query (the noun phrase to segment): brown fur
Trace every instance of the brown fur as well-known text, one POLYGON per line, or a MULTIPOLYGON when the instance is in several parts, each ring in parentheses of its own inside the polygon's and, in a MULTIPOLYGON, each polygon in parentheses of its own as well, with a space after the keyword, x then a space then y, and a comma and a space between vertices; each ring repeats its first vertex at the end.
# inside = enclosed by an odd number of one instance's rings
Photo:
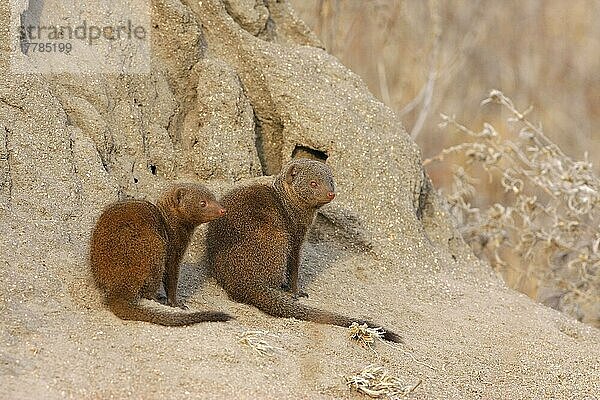
MULTIPOLYGON (((321 323, 348 327, 352 322, 367 323, 372 327, 373 323, 306 306, 297 301, 297 297, 303 295, 298 289, 298 273, 302 243, 319 207, 330 202, 335 195, 333 177, 329 167, 318 161, 298 159, 287 164, 276 178, 272 186, 256 185, 234 189, 222 198, 221 202, 228 210, 227 215, 210 223, 207 236, 207 254, 216 278, 232 299, 252 305, 271 315, 279 317, 289 317, 321 323)), ((388 330, 384 338, 393 341, 400 341, 400 337, 388 330)))
POLYGON ((225 211, 210 191, 201 185, 187 184, 179 184, 164 193, 156 205, 146 201, 133 200, 120 202, 110 205, 101 215, 92 233, 90 248, 90 262, 92 274, 97 285, 106 295, 107 304, 113 313, 123 319, 145 321, 163 325, 174 326, 186 325, 207 321, 225 321, 231 319, 229 315, 219 312, 176 312, 146 307, 139 302, 140 297, 155 300, 161 281, 164 281, 168 305, 186 308, 177 299, 177 287, 180 261, 188 245, 195 227, 223 215, 225 211))

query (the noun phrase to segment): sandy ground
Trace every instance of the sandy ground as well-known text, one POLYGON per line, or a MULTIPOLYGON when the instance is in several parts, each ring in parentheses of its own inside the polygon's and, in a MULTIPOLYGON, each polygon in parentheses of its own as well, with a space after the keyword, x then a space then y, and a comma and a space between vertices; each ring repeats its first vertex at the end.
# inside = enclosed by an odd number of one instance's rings
MULTIPOLYGON (((401 333, 406 342, 394 348, 381 341, 368 350, 347 339, 347 329, 267 316, 254 308, 232 302, 206 273, 203 264, 188 259, 182 268, 181 293, 193 309, 218 309, 234 314, 238 320, 225 323, 209 323, 181 328, 168 328, 141 322, 123 322, 103 307, 100 296, 88 279, 85 246, 63 243, 59 246, 34 245, 26 236, 18 246, 4 239, 0 248, 4 256, 2 273, 1 398, 15 398, 362 398, 345 386, 344 379, 371 364, 383 366, 409 385, 422 382, 408 398, 421 399, 467 398, 596 399, 600 390, 600 332, 539 305, 505 287, 489 273, 488 267, 471 262, 467 255, 462 263, 437 269, 418 260, 386 257, 350 243, 320 216, 305 250, 301 276, 302 287, 310 296, 306 303, 352 315, 367 316, 401 333), (266 331, 264 340, 275 349, 272 355, 261 355, 239 341, 242 334, 250 330, 266 331), (409 274, 408 264, 418 265, 409 274)), ((196 239, 201 243, 203 232, 201 228, 196 239)))
MULTIPOLYGON (((7 38, 0 43, 0 286, 0 399, 120 399, 257 398, 274 399, 365 398, 347 387, 344 379, 371 364, 383 366, 409 386, 421 382, 408 399, 598 399, 600 391, 600 332, 507 289, 487 265, 481 265, 469 252, 426 184, 418 149, 407 136, 398 117, 371 96, 359 78, 318 47, 318 41, 282 2, 269 2, 266 8, 253 2, 208 0, 200 2, 155 0, 153 4, 153 71, 144 76, 48 76, 12 74, 7 67, 7 38), (155 199, 168 182, 179 180, 203 181, 220 194, 231 186, 277 170, 298 145, 326 152, 339 189, 335 202, 323 208, 304 250, 300 278, 309 304, 355 316, 369 318, 402 334, 405 343, 394 348, 380 342, 367 350, 350 341, 344 328, 270 317, 249 306, 232 302, 207 274, 203 263, 202 228, 185 260, 180 288, 190 308, 223 310, 236 316, 236 321, 170 328, 120 320, 108 311, 90 280, 87 261, 89 233, 103 206, 121 197, 155 199), (264 340, 275 348, 273 355, 262 355, 240 342, 241 335, 248 330, 267 331, 264 340)), ((8 11, 0 6, 0 27, 9 26, 8 11)))

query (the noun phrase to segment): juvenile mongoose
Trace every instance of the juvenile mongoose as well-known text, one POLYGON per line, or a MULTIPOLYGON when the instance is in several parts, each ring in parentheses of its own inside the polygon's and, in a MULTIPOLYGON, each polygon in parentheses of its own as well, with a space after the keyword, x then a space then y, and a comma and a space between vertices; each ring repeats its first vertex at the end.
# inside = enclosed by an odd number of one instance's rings
MULTIPOLYGON (((372 323, 303 305, 296 299, 304 294, 298 291, 298 275, 301 248, 306 234, 314 219, 317 209, 333 200, 335 196, 332 172, 324 163, 312 160, 298 159, 286 164, 271 186, 258 184, 234 189, 219 200, 228 211, 224 217, 210 222, 207 235, 207 257, 217 280, 233 300, 253 305, 268 314, 279 317, 292 317, 303 320, 348 327, 354 322, 365 323, 373 327, 372 323)), ((388 330, 384 338, 398 343, 400 336, 388 330)))
POLYGON ((162 310, 145 306, 139 302, 140 298, 155 300, 160 283, 164 280, 168 306, 186 307, 177 300, 177 287, 180 261, 188 245, 194 230, 198 225, 223 216, 226 212, 208 189, 200 185, 192 184, 178 184, 163 194, 155 205, 147 201, 130 200, 115 203, 103 211, 92 233, 90 248, 90 262, 92 274, 97 285, 105 293, 108 306, 113 313, 122 319, 145 321, 168 326, 181 326, 207 321, 225 321, 231 319, 229 315, 219 312, 191 312, 162 310))

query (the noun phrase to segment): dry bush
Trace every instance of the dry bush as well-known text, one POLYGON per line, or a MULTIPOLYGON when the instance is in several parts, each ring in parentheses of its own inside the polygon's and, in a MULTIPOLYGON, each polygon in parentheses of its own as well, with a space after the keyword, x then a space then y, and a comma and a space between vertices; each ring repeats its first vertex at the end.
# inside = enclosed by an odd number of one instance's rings
POLYGON ((458 221, 459 229, 478 257, 486 259, 513 286, 553 307, 566 312, 576 318, 600 327, 600 179, 594 172, 591 163, 586 159, 577 161, 564 154, 559 147, 546 136, 540 125, 535 125, 527 119, 528 110, 524 112, 517 110, 512 101, 496 89, 481 104, 498 103, 510 114, 504 131, 514 132, 513 137, 503 137, 490 123, 484 123, 481 131, 474 131, 457 122, 454 117, 442 115, 442 127, 453 128, 468 141, 445 149, 437 156, 423 162, 426 166, 438 162, 450 162, 457 154, 463 165, 454 165, 453 182, 449 190, 441 190, 450 211, 458 221), (479 183, 486 178, 493 184, 500 185, 506 194, 501 202, 484 202, 475 206, 479 183), (486 176, 476 177, 483 170, 486 176))

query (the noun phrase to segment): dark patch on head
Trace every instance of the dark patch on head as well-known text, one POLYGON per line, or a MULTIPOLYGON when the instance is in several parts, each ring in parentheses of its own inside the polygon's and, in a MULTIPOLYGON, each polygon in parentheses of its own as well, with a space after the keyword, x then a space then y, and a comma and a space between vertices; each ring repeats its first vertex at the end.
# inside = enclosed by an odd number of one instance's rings
POLYGON ((156 175, 157 173, 157 169, 156 165, 151 165, 153 164, 149 165, 150 170, 152 174, 152 175, 156 175))
POLYGON ((310 159, 323 162, 327 162, 326 161, 329 155, 325 152, 308 147, 300 145, 296 145, 292 153, 292 158, 297 159, 301 158, 310 159))

